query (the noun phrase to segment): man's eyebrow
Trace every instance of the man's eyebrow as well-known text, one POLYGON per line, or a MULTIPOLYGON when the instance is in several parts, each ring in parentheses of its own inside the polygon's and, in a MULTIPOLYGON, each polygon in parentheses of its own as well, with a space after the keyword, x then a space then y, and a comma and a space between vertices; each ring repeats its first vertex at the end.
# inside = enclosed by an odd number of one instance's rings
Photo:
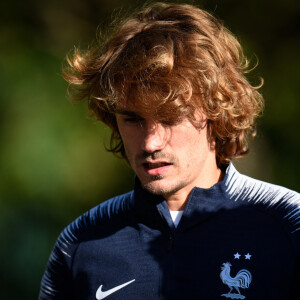
POLYGON ((127 116, 136 117, 140 117, 138 114, 132 111, 126 110, 116 110, 116 112, 114 113, 127 116))

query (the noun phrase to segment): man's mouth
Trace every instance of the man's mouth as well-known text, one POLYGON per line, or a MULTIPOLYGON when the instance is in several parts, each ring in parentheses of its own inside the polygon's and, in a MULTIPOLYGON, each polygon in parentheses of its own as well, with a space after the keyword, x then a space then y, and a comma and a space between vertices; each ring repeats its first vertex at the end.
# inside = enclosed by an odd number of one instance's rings
POLYGON ((159 168, 162 167, 166 166, 171 165, 171 163, 163 162, 156 162, 158 163, 154 162, 156 163, 145 163, 143 164, 146 168, 151 169, 159 168))
POLYGON ((173 163, 165 162, 146 162, 142 164, 145 171, 148 175, 163 175, 169 168, 172 164, 173 163))

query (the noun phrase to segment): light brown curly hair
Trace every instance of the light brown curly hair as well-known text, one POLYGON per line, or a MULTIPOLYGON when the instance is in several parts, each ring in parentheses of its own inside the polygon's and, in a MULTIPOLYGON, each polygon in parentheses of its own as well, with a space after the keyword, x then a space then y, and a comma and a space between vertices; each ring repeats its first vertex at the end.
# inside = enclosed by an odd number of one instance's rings
POLYGON ((163 122, 171 125, 185 118, 194 121, 195 112, 200 111, 206 115, 210 138, 215 142, 217 165, 229 163, 231 158, 244 155, 248 152, 247 137, 254 132, 254 120, 263 108, 263 98, 257 90, 262 84, 256 87, 250 84, 244 74, 248 72, 248 62, 238 41, 214 16, 192 5, 184 5, 156 3, 146 7, 121 23, 115 32, 105 41, 82 53, 76 49, 71 57, 67 57, 68 66, 63 71, 64 78, 70 83, 72 99, 82 99, 87 98, 90 112, 97 118, 112 128, 111 142, 108 150, 126 157, 123 144, 117 126, 115 112, 128 101, 133 105, 141 116, 152 118, 158 122, 163 122))

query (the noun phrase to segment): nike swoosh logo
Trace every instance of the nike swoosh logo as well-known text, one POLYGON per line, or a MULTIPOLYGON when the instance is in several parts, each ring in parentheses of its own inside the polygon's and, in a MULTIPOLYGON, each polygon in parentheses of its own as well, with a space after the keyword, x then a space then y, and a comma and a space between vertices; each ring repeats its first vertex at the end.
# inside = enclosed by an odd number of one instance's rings
POLYGON ((99 300, 103 299, 107 297, 117 291, 121 289, 135 281, 135 279, 132 280, 127 282, 123 284, 106 291, 102 291, 103 284, 98 289, 96 293, 96 299, 99 300))

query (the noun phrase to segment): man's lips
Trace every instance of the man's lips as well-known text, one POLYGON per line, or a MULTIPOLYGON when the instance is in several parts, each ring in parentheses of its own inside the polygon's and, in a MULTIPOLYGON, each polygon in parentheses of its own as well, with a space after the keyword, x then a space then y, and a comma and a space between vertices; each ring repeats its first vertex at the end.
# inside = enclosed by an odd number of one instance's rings
POLYGON ((171 165, 171 163, 165 162, 147 162, 143 163, 143 166, 147 168, 152 169, 158 168, 166 166, 171 165))
POLYGON ((154 161, 150 162, 145 162, 142 164, 145 172, 149 175, 161 175, 167 171, 172 165, 172 163, 161 161, 154 161))

